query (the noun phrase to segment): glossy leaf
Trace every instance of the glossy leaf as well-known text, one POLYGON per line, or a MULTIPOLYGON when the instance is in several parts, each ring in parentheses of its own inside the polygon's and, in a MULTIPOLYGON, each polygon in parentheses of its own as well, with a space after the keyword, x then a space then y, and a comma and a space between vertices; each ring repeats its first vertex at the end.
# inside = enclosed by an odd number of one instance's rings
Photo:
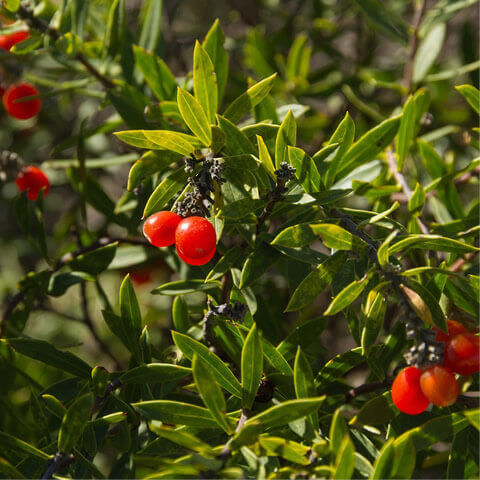
POLYGON ((212 132, 206 114, 197 99, 184 89, 178 88, 177 95, 177 99, 179 110, 185 122, 190 129, 199 139, 203 145, 208 146, 212 143, 212 132))
POLYGON ((220 287, 220 283, 216 281, 211 281, 205 282, 199 279, 197 280, 183 280, 166 283, 152 291, 153 294, 158 294, 172 296, 183 295, 200 291, 207 291, 218 288, 220 287))
POLYGON ((415 122, 416 118, 416 105, 414 97, 410 96, 404 106, 396 143, 397 161, 397 166, 399 171, 402 171, 404 162, 409 150, 414 135, 416 124, 415 122))
MULTIPOLYGON (((309 362, 299 346, 298 347, 294 365, 294 380, 295 392, 298 399, 314 397, 316 394, 316 389, 312 370, 309 362)), ((315 411, 309 417, 314 428, 317 428, 318 424, 318 415, 315 411)))
POLYGON ((177 381, 191 374, 191 369, 189 368, 171 364, 163 363, 151 363, 139 366, 129 370, 120 377, 122 384, 138 384, 162 382, 173 381, 177 381))
POLYGON ((467 101, 474 110, 480 115, 480 93, 478 89, 471 85, 461 85, 456 87, 455 87, 462 95, 467 101))
POLYGON ((289 163, 296 169, 295 176, 303 187, 306 193, 314 193, 319 192, 321 182, 319 173, 315 164, 309 155, 299 148, 289 146, 287 147, 289 163))
POLYGON ((277 169, 282 162, 288 162, 288 153, 287 146, 295 146, 296 142, 296 124, 295 119, 291 110, 289 110, 283 121, 277 134, 275 145, 275 165, 277 169))
POLYGON ((212 61, 202 45, 197 41, 195 45, 194 52, 193 79, 194 93, 197 100, 206 116, 208 125, 215 123, 215 115, 217 111, 218 99, 218 93, 217 78, 212 61))
POLYGON ((261 340, 255 322, 245 340, 242 351, 241 360, 242 397, 242 407, 245 409, 250 409, 255 399, 262 375, 263 371, 263 350, 261 340))

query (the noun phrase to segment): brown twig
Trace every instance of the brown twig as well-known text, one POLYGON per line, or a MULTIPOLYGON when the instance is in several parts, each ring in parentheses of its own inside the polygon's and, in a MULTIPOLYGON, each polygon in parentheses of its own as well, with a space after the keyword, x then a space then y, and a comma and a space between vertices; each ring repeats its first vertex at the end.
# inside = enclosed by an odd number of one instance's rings
MULTIPOLYGON (((386 151, 389 169, 393 175, 397 183, 401 188, 403 192, 406 196, 408 202, 412 196, 412 193, 402 172, 398 170, 396 158, 392 148, 388 148, 386 151)), ((417 217, 417 221, 422 233, 427 235, 431 233, 428 228, 421 219, 420 217, 417 217)))
POLYGON ((391 379, 387 379, 381 382, 379 381, 361 385, 351 389, 345 394, 346 399, 346 403, 348 403, 358 396, 364 394, 373 392, 380 389, 389 387, 393 381, 391 379))

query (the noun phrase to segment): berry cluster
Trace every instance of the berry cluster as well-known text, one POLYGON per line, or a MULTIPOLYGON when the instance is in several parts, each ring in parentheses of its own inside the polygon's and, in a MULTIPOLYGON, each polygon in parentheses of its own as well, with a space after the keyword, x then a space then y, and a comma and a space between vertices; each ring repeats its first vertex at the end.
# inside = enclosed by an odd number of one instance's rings
POLYGON ((432 365, 422 370, 414 366, 409 366, 403 369, 396 377, 392 386, 392 399, 397 408, 403 412, 412 415, 421 414, 431 403, 440 407, 445 407, 451 405, 456 401, 458 394, 458 385, 454 373, 462 375, 469 375, 480 371, 480 358, 479 337, 471 333, 461 324, 453 320, 448 320, 448 335, 435 328, 432 334, 436 332, 435 341, 444 345, 444 354, 443 365, 432 365))
POLYGON ((165 247, 176 244, 176 249, 179 256, 185 263, 192 265, 202 265, 208 263, 214 255, 216 250, 216 233, 214 228, 208 220, 199 216, 193 216, 182 219, 178 214, 168 211, 162 211, 154 214, 147 218, 143 227, 143 232, 148 241, 153 245, 157 247, 165 247))
MULTIPOLYGON (((192 187, 191 191, 186 193, 183 199, 175 205, 175 212, 183 218, 193 216, 207 216, 209 212, 209 208, 214 202, 210 195, 215 192, 214 181, 221 185, 225 180, 222 176, 224 165, 222 161, 213 157, 211 153, 204 158, 201 171, 194 176, 188 177, 188 184, 192 187)), ((185 158, 185 171, 190 174, 193 174, 196 164, 203 160, 198 160, 192 156, 185 158)))

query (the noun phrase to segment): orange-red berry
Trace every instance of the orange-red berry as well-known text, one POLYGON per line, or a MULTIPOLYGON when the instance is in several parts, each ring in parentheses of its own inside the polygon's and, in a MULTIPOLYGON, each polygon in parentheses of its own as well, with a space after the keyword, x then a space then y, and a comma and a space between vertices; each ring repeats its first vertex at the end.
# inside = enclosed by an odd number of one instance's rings
POLYGON ((436 333, 435 341, 440 342, 446 342, 454 336, 461 333, 467 333, 467 330, 464 325, 459 322, 451 319, 447 320, 448 334, 447 334, 442 331, 437 327, 433 327, 436 333))
POLYGON ((451 406, 456 401, 458 394, 458 385, 455 377, 451 370, 443 366, 438 365, 427 368, 422 374, 420 378, 420 385, 422 392, 429 401, 435 405, 441 407, 451 406))
POLYGON ((49 193, 50 187, 50 183, 44 172, 40 169, 34 166, 24 167, 17 177, 16 182, 18 189, 22 192, 27 190, 29 200, 36 200, 42 188, 44 188, 43 196, 45 196, 49 193))
POLYGON ((446 343, 445 350, 445 360, 444 364, 454 372, 463 375, 470 375, 479 371, 480 371, 480 338, 476 335, 469 333, 462 333, 455 336, 446 343))
POLYGON ((30 36, 28 31, 20 31, 5 35, 0 35, 0 49, 8 51, 15 45, 25 40, 30 36))
POLYGON ((154 214, 147 218, 143 226, 143 231, 144 235, 151 244, 156 247, 166 247, 175 244, 175 232, 178 225, 182 219, 180 216, 173 212, 169 211, 162 211, 154 214))
POLYGON ((210 261, 215 253, 216 247, 216 233, 214 228, 208 220, 202 217, 194 216, 183 219, 178 225, 175 236, 175 240, 177 252, 181 259, 187 263, 193 265, 202 265, 210 261))
POLYGON ((403 369, 396 377, 392 385, 392 399, 396 407, 401 411, 407 414, 416 415, 425 411, 429 404, 429 401, 423 393, 420 387, 420 382, 421 372, 417 367, 410 366, 403 369))
POLYGON ((41 102, 40 98, 36 98, 28 100, 22 101, 22 99, 27 97, 38 96, 39 94, 38 90, 33 85, 26 83, 21 83, 16 85, 11 85, 7 90, 3 96, 3 102, 6 112, 12 117, 23 120, 33 117, 39 113, 41 109, 41 102))

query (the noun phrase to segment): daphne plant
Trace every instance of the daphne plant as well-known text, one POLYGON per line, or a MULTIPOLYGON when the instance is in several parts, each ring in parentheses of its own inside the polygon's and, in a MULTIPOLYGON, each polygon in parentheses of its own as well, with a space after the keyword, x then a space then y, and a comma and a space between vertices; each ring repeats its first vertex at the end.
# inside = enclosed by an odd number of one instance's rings
POLYGON ((478 320, 478 112, 478 61, 470 51, 472 2, 441 2, 429 11, 427 2, 299 2, 294 13, 271 2, 245 2, 235 7, 236 13, 206 26, 199 20, 194 36, 181 30, 196 8, 193 2, 100 2, 2 2, 2 35, 29 34, 0 54, 10 68, 2 76, 6 149, 0 154, 1 205, 6 219, 2 258, 4 307, 0 327, 0 371, 3 379, 0 420, 0 478, 441 478, 478 478, 479 351, 478 320), (454 45, 461 32, 465 63, 438 56, 448 34, 454 45), (12 95, 12 86, 36 84, 24 95, 12 95), (342 50, 356 38, 355 52, 342 50))

